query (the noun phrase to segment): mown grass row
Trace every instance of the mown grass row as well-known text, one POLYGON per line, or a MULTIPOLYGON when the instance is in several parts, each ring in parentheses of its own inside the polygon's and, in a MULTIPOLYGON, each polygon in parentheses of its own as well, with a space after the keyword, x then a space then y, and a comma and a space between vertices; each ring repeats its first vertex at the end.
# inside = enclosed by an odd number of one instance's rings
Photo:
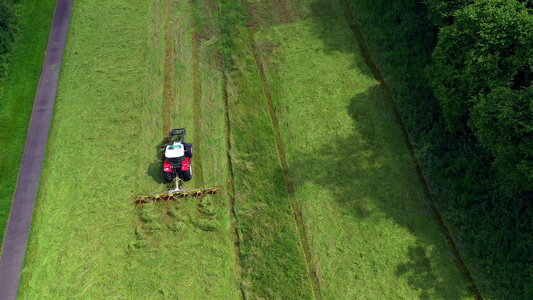
MULTIPOLYGON (((452 252, 432 215, 391 108, 363 58, 353 34, 344 20, 342 7, 338 2, 300 1, 301 7, 292 10, 296 14, 281 21, 267 22, 255 36, 257 46, 260 51, 280 126, 290 171, 293 178, 298 203, 301 208, 312 250, 313 266, 317 271, 322 296, 327 299, 350 298, 377 299, 414 298, 435 299, 464 299, 471 298, 464 279, 454 263, 452 252)), ((261 6, 254 6, 261 17, 261 6)))
MULTIPOLYGON (((46 165, 47 170, 38 201, 21 289, 21 298, 38 299, 71 297, 94 298, 154 299, 158 298, 221 299, 238 299, 239 287, 233 271, 235 262, 226 197, 187 198, 176 203, 161 203, 136 206, 132 202, 136 194, 153 192, 167 188, 161 184, 159 143, 168 133, 163 132, 164 88, 167 20, 172 19, 174 68, 173 81, 177 92, 172 97, 169 123, 171 127, 187 127, 188 140, 193 143, 195 129, 214 139, 205 140, 201 154, 204 162, 202 170, 194 169, 194 173, 203 172, 205 183, 213 185, 225 182, 225 161, 222 100, 219 78, 200 78, 206 96, 201 99, 203 106, 221 106, 214 115, 198 116, 211 127, 193 128, 190 121, 193 116, 191 67, 193 33, 190 26, 193 6, 185 1, 166 6, 164 1, 131 1, 125 4, 120 1, 88 1, 75 3, 63 69, 46 165)), ((210 58, 200 51, 199 58, 209 64, 210 58)), ((185 187, 196 188, 194 179, 185 187)))
POLYGON ((7 62, 8 66, 2 67, 8 70, 5 78, 0 79, 0 209, 0 242, 3 238, 18 174, 33 104, 44 57, 56 1, 21 1, 19 7, 23 8, 21 12, 19 29, 15 41, 14 47, 7 62))
POLYGON ((231 137, 237 225, 241 236, 241 259, 244 273, 243 290, 249 298, 310 299, 314 297, 302 247, 299 237, 276 147, 276 140, 257 68, 249 42, 247 28, 238 28, 233 34, 235 49, 233 56, 235 71, 228 75, 228 98, 230 109, 231 137))
POLYGON ((247 26, 249 21, 246 8, 242 3, 217 1, 217 6, 219 11, 221 39, 218 46, 227 80, 226 88, 229 112, 231 151, 233 182, 235 189, 235 212, 240 241, 239 240, 243 277, 242 290, 246 298, 293 299, 310 299, 314 297, 303 250, 294 218, 289 197, 276 146, 276 140, 258 68, 254 59, 254 53, 250 43, 247 26))

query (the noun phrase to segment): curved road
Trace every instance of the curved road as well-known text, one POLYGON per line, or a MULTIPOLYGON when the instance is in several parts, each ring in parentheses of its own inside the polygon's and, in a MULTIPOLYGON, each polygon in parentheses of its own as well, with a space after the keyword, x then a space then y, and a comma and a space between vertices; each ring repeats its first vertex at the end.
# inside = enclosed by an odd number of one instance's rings
POLYGON ((16 299, 19 286, 20 276, 24 260, 31 222, 42 169, 56 94, 57 86, 70 18, 73 0, 58 0, 56 6, 44 62, 37 90, 21 164, 14 196, 2 248, 2 255, 0 259, 0 300, 16 299))

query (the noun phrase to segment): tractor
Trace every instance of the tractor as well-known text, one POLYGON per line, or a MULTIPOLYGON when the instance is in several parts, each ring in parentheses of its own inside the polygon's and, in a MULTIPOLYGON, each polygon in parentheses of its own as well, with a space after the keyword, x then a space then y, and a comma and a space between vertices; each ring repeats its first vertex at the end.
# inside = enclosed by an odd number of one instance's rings
POLYGON ((161 146, 163 153, 163 177, 165 182, 171 182, 177 178, 187 182, 192 179, 192 168, 190 159, 193 157, 192 143, 185 143, 185 128, 180 128, 178 129, 172 129, 169 134, 169 144, 161 146))
POLYGON ((169 142, 167 146, 164 140, 161 144, 160 149, 163 150, 163 178, 166 183, 175 182, 175 188, 166 192, 161 192, 145 195, 138 195, 134 202, 140 205, 151 202, 166 201, 182 199, 188 197, 197 197, 208 195, 214 195, 220 192, 222 188, 215 187, 188 189, 182 188, 182 183, 192 179, 192 174, 191 159, 193 155, 192 144, 185 142, 185 128, 172 129, 169 134, 169 142))

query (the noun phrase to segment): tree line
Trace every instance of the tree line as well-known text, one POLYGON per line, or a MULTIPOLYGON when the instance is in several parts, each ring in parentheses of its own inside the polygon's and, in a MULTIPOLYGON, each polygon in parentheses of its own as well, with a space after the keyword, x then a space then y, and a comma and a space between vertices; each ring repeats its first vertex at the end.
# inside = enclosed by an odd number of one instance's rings
POLYGON ((491 153, 494 158, 493 165, 498 172, 498 182, 501 188, 512 197, 522 193, 530 194, 533 190, 533 90, 531 86, 533 78, 533 14, 530 8, 532 1, 500 0, 426 0, 433 23, 441 26, 435 51, 433 53, 434 63, 429 72, 434 93, 440 104, 449 130, 461 133, 469 130, 476 136, 483 147, 491 153))
POLYGON ((470 217, 485 219, 476 222, 478 226, 471 226, 470 251, 483 266, 481 270, 487 273, 494 285, 486 285, 484 289, 495 289, 498 297, 510 299, 533 299, 533 268, 531 256, 533 252, 533 224, 531 220, 533 188, 533 82, 533 18, 532 1, 499 0, 426 0, 428 20, 438 32, 435 48, 432 54, 433 61, 427 69, 427 76, 434 95, 440 106, 448 134, 464 141, 464 146, 479 150, 466 155, 459 155, 452 165, 460 169, 462 178, 448 182, 468 187, 462 188, 463 194, 457 195, 462 203, 456 209, 476 211, 484 210, 483 215, 470 217))
POLYGON ((0 0, 0 79, 4 77, 7 70, 7 66, 13 47, 17 30, 19 15, 20 6, 18 4, 19 0, 0 0))
POLYGON ((342 0, 352 12, 364 35, 372 56, 386 79, 436 206, 457 245, 463 259, 483 297, 487 299, 533 299, 533 89, 530 84, 533 79, 533 0, 342 0))

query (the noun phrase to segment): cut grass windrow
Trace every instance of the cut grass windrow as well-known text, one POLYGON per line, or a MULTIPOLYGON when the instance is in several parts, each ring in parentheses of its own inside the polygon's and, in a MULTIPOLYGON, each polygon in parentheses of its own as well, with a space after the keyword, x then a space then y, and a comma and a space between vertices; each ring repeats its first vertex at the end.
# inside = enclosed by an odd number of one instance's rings
MULTIPOLYGON (((229 114, 228 96, 227 89, 227 80, 223 73, 222 75, 222 87, 224 110, 224 120, 225 126, 224 131, 226 139, 227 169, 227 178, 226 183, 227 189, 226 189, 229 200, 229 212, 231 220, 231 228, 233 236, 233 241, 234 255, 236 262, 236 271, 238 280, 242 281, 243 272, 241 262, 240 239, 240 235, 236 225, 235 200, 235 191, 232 159, 231 154, 231 149, 232 149, 230 136, 231 132, 231 126, 229 114)), ((245 293, 241 285, 241 295, 244 300, 245 298, 245 293)))
POLYGON ((266 99, 267 104, 274 132, 279 159, 284 176, 288 192, 290 199, 294 217, 306 259, 308 271, 313 287, 315 298, 320 299, 321 297, 316 268, 314 268, 312 261, 310 246, 307 238, 305 226, 302 217, 301 211, 298 206, 295 196, 295 190, 290 172, 287 164, 284 146, 281 137, 278 120, 274 108, 272 101, 272 96, 265 77, 262 64, 258 55, 254 39, 253 30, 249 30, 248 34, 255 63, 260 77, 264 95, 266 99))
POLYGON ((235 210, 237 221, 237 227, 241 235, 240 247, 243 270, 243 288, 246 298, 289 299, 314 299, 312 284, 308 274, 305 258, 295 222, 285 181, 276 150, 276 142, 269 113, 250 45, 246 28, 236 28, 231 38, 236 48, 232 57, 235 63, 235 71, 227 72, 228 79, 227 84, 229 112, 231 127, 231 152, 235 191, 235 210))
POLYGON ((340 0, 344 10, 344 15, 350 28, 353 32, 361 51, 367 65, 370 69, 381 89, 384 97, 390 105, 396 122, 400 128, 402 139, 406 146, 415 169, 419 181, 421 182, 424 194, 428 202, 433 215, 439 226, 439 227, 452 251, 454 256, 454 260, 461 273, 465 277, 468 286, 472 294, 476 300, 481 300, 482 298, 473 280, 460 255, 447 227, 444 224, 435 206, 417 160, 404 125, 401 119, 388 87, 381 74, 371 57, 360 30, 353 18, 348 4, 346 0, 340 0))
POLYGON ((171 129, 170 127, 173 108, 174 86, 173 88, 174 66, 174 49, 173 28, 172 13, 171 0, 165 0, 164 8, 165 30, 165 53, 164 76, 163 94, 164 92, 162 111, 163 136, 167 135, 171 129))
POLYGON ((276 144, 271 121, 250 45, 246 27, 247 21, 245 5, 239 1, 216 1, 220 30, 222 34, 219 46, 226 83, 228 110, 228 118, 231 124, 230 131, 231 158, 234 192, 236 225, 238 229, 243 279, 242 289, 246 299, 314 299, 312 284, 307 271, 305 259, 292 213, 291 205, 276 149, 276 144))
MULTIPOLYGON (((201 114, 201 108, 202 88, 200 82, 199 59, 198 53, 199 49, 199 36, 197 26, 195 26, 195 14, 197 10, 193 7, 191 10, 191 23, 193 28, 192 32, 192 61, 193 91, 193 99, 191 99, 193 103, 193 115, 194 137, 195 147, 199 149, 202 148, 202 139, 201 135, 202 131, 200 120, 201 114)), ((195 163, 200 171, 195 173, 195 180, 198 186, 203 186, 204 183, 202 170, 202 159, 201 152, 196 152, 195 163)), ((194 2, 190 2, 191 5, 194 5, 194 2)))
MULTIPOLYGON (((213 1, 209 0, 198 0, 189 2, 192 10, 191 16, 192 32, 191 46, 192 70, 193 107, 195 130, 202 130, 203 135, 196 140, 201 142, 204 154, 211 155, 215 151, 218 157, 222 154, 224 166, 217 171, 217 177, 223 180, 214 184, 225 182, 224 194, 227 198, 227 215, 229 219, 228 237, 232 239, 232 244, 234 264, 234 275, 240 298, 244 298, 244 292, 242 288, 243 272, 241 263, 240 240, 239 233, 237 229, 235 211, 235 188, 233 182, 233 167, 231 155, 231 149, 229 111, 225 76, 221 69, 221 59, 216 47, 216 42, 220 37, 218 12, 213 1), (221 123, 212 124, 212 116, 221 113, 221 123), (217 132, 217 135, 205 135, 206 132, 217 132)), ((202 164, 203 168, 209 168, 209 165, 202 164)), ((195 161, 199 159, 195 153, 195 161)))

